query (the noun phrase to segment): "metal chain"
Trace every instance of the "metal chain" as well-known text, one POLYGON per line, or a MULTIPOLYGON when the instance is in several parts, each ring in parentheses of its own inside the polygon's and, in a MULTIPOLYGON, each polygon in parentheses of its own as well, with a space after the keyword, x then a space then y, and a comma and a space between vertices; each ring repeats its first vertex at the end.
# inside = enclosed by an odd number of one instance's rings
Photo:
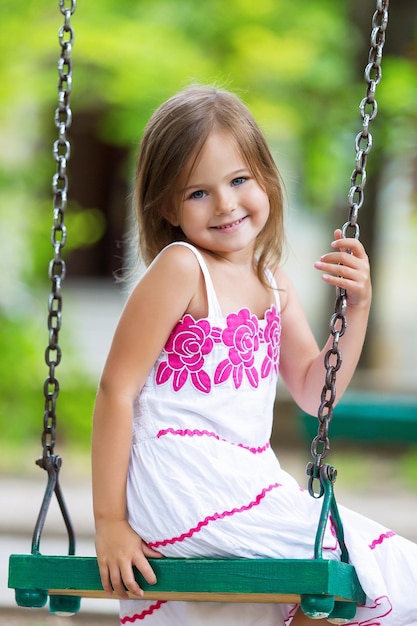
POLYGON ((375 98, 376 88, 380 81, 382 76, 381 64, 386 30, 388 23, 388 12, 389 0, 378 0, 377 7, 372 19, 371 44, 367 65, 364 73, 367 86, 366 96, 360 103, 360 114, 363 121, 362 131, 356 136, 355 141, 356 156, 355 167, 351 177, 351 186, 348 196, 348 203, 350 208, 349 220, 343 227, 343 233, 345 237, 349 228, 353 229, 353 236, 359 238, 359 229, 357 223, 358 213, 363 204, 364 198, 364 189, 366 182, 366 170, 367 158, 372 146, 372 136, 369 132, 369 123, 376 118, 378 108, 375 98))
MULTIPOLYGON (((372 19, 371 43, 368 60, 364 74, 367 85, 366 96, 361 102, 359 108, 363 123, 361 132, 355 137, 355 149, 356 153, 355 166, 350 180, 351 186, 348 195, 349 215, 348 220, 342 227, 343 237, 349 237, 359 238, 359 226, 357 222, 358 214, 364 200, 364 189, 366 182, 366 172, 367 158, 372 146, 372 136, 369 130, 370 122, 377 116, 377 103, 375 99, 376 88, 380 81, 382 75, 381 64, 386 30, 388 23, 388 14, 389 0, 377 0, 376 10, 372 19)), ((313 481, 319 478, 321 465, 330 450, 329 431, 329 425, 333 417, 336 392, 336 375, 342 364, 342 355, 339 345, 339 341, 346 331, 347 325, 346 315, 347 301, 347 294, 345 289, 337 289, 335 311, 330 320, 330 332, 333 338, 332 346, 325 355, 324 364, 326 370, 325 383, 321 395, 321 403, 318 410, 318 435, 313 439, 310 450, 315 462, 309 462, 306 472, 310 476, 309 485, 309 492, 314 496, 313 481)), ((323 493, 321 489, 319 498, 323 493)))
MULTIPOLYGON (((71 17, 75 10, 76 0, 67 1, 59 0, 59 8, 64 17, 64 23, 59 30, 58 36, 61 52, 58 62, 58 105, 55 111, 55 125, 58 130, 58 138, 53 145, 53 154, 57 164, 57 170, 52 179, 53 201, 53 225, 51 235, 51 242, 54 249, 54 256, 50 262, 48 274, 51 281, 51 292, 48 303, 48 318, 49 342, 45 352, 45 361, 49 369, 49 374, 44 383, 44 392, 45 404, 42 439, 43 453, 43 466, 47 457, 53 455, 56 438, 56 403, 59 392, 59 383, 56 377, 56 368, 61 360, 61 349, 58 342, 62 321, 62 305, 61 284, 65 277, 66 271, 66 264, 62 257, 62 250, 66 242, 66 229, 64 220, 67 203, 68 177, 66 171, 67 165, 70 155, 70 143, 67 138, 67 131, 71 124, 72 115, 70 105, 70 96, 72 85, 72 62, 71 57, 74 33, 70 23, 71 17)), ((38 464, 42 465, 42 458, 38 464)))

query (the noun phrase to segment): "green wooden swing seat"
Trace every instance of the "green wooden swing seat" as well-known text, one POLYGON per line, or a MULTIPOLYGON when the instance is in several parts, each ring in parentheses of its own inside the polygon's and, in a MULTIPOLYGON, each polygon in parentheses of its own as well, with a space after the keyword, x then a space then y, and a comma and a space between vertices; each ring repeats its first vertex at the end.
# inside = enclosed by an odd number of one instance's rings
MULTIPOLYGON (((334 493, 335 469, 324 463, 318 470, 311 462, 306 469, 310 476, 309 489, 312 494, 312 480, 317 477, 320 487, 321 511, 314 544, 314 559, 212 559, 204 558, 182 559, 149 559, 157 578, 156 585, 149 585, 136 569, 135 576, 147 599, 156 600, 228 602, 258 602, 300 604, 305 615, 314 619, 330 617, 341 624, 352 619, 355 615, 357 606, 365 603, 365 596, 354 568, 350 563, 344 537, 343 527, 334 493), (323 559, 323 539, 330 517, 341 550, 340 561, 323 559)), ((79 610, 81 597, 104 598, 118 598, 116 594, 109 596, 103 591, 96 557, 75 556, 75 539, 60 488, 58 477, 61 464, 60 456, 46 457, 45 466, 48 472, 48 481, 43 501, 32 539, 32 551, 30 555, 11 555, 9 561, 9 587, 14 588, 17 606, 33 608, 45 606, 49 596, 50 612, 72 614, 79 610), (68 532, 69 550, 66 556, 42 555, 39 548, 45 519, 54 492, 61 508, 68 532)))
MULTIPOLYGON (((144 599, 187 601, 295 603, 300 604, 305 614, 312 617, 327 616, 344 619, 353 619, 357 605, 365 603, 365 595, 360 585, 354 567, 348 563, 321 559, 302 560, 246 559, 167 559, 149 559, 157 577, 157 584, 149 585, 136 570, 136 578, 145 593, 144 599)), ((44 606, 50 596, 50 607, 53 612, 78 610, 79 598, 108 598, 102 587, 96 558, 78 556, 20 555, 10 555, 9 568, 9 587, 16 589, 16 601, 19 606, 34 607, 44 606), (71 607, 71 596, 75 606, 71 607)))
MULTIPOLYGON (((310 475, 309 490, 313 496, 313 480, 319 479, 320 492, 314 496, 322 498, 320 517, 316 531, 313 554, 313 559, 212 559, 204 558, 182 559, 149 559, 157 578, 155 586, 148 584, 136 569, 135 576, 147 599, 154 600, 229 602, 258 602, 300 604, 305 615, 314 619, 330 617, 341 624, 355 617, 357 605, 365 604, 365 596, 354 568, 350 563, 344 537, 343 527, 334 493, 334 483, 337 471, 326 463, 317 468, 310 462, 306 471, 310 475), (340 561, 323 559, 323 534, 331 518, 340 551, 340 561)), ((48 471, 48 480, 38 519, 33 533, 31 554, 9 556, 9 587, 14 588, 17 606, 30 608, 43 607, 48 601, 51 613, 72 614, 79 610, 81 597, 104 598, 118 598, 116 594, 109 596, 103 591, 96 557, 75 556, 75 537, 62 494, 58 478, 62 460, 56 454, 37 461, 48 471), (68 533, 68 556, 41 555, 40 544, 45 520, 54 493, 61 509, 68 533)))

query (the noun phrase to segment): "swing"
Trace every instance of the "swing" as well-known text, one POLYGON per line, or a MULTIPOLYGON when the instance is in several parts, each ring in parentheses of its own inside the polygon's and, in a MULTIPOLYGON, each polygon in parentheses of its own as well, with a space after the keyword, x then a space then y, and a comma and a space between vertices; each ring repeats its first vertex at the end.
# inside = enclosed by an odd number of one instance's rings
MULTIPOLYGON (((336 374, 342 363, 339 341, 346 329, 346 291, 338 288, 334 312, 329 323, 334 343, 325 356, 325 382, 318 411, 318 432, 311 445, 312 461, 307 465, 308 487, 311 497, 323 499, 320 517, 315 539, 314 559, 149 559, 157 577, 156 585, 149 585, 137 570, 135 576, 144 593, 144 599, 161 600, 287 603, 299 603, 304 614, 312 619, 329 618, 335 624, 345 624, 355 616, 357 605, 365 604, 365 596, 345 546, 343 528, 334 494, 335 468, 323 462, 330 449, 328 432, 336 393, 336 374), (341 561, 324 560, 322 553, 325 528, 331 515, 341 553, 341 561), (314 489, 318 481, 318 493, 314 489)), ((17 605, 23 607, 43 607, 49 601, 49 612, 68 615, 78 612, 82 598, 108 598, 102 587, 96 557, 75 556, 75 536, 59 482, 61 457, 54 453, 56 429, 56 403, 60 385, 54 374, 61 359, 61 351, 58 341, 62 318, 61 284, 67 270, 61 254, 67 237, 64 217, 67 201, 67 184, 66 165, 71 152, 66 133, 71 123, 70 94, 71 90, 73 29, 70 22, 75 9, 76 0, 69 0, 70 8, 65 8, 66 0, 59 0, 59 8, 65 23, 59 30, 61 53, 58 63, 58 107, 55 113, 55 123, 60 135, 53 148, 57 171, 53 178, 54 219, 51 239, 55 254, 49 265, 49 276, 52 286, 48 310, 49 343, 44 356, 50 372, 44 384, 45 409, 42 439, 43 455, 35 462, 47 472, 47 485, 32 538, 31 555, 11 554, 9 561, 9 587, 14 588, 17 605), (54 492, 66 527, 68 538, 68 554, 64 556, 41 555, 40 541, 49 508, 54 492)), ((363 126, 355 141, 356 159, 348 196, 349 218, 342 230, 344 238, 350 229, 354 237, 359 238, 358 212, 363 203, 367 158, 372 146, 369 124, 377 114, 375 90, 381 79, 381 63, 387 25, 389 0, 377 0, 377 7, 372 19, 371 45, 365 75, 367 86, 366 97, 359 103, 363 126)))

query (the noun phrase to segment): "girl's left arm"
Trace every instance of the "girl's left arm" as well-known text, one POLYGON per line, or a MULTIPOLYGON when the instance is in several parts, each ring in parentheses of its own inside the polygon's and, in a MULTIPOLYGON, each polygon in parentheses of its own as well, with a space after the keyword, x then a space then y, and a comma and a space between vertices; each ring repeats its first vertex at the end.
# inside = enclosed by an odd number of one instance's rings
POLYGON ((127 590, 139 598, 144 594, 135 580, 133 566, 137 568, 150 584, 157 580, 147 558, 162 556, 147 545, 128 523, 126 494, 133 425, 133 406, 172 329, 194 300, 196 293, 200 293, 203 279, 198 263, 193 253, 182 246, 174 246, 163 251, 148 269, 137 284, 126 304, 117 327, 99 385, 93 417, 92 458, 93 505, 96 531, 96 552, 103 588, 109 594, 115 592, 122 598, 128 598, 127 590))
MULTIPOLYGON (((355 371, 364 343, 370 308, 372 292, 368 257, 362 244, 355 238, 342 238, 341 230, 335 230, 335 240, 331 243, 332 251, 324 255, 315 264, 316 269, 323 272, 322 278, 327 284, 347 290, 347 307, 346 311, 347 327, 345 334, 339 339, 339 345, 342 355, 342 365, 337 374, 336 401, 343 395, 355 371)), ((283 272, 279 270, 277 278, 278 284, 283 291, 281 353, 281 374, 293 398, 302 409, 309 413, 316 414, 325 380, 324 356, 334 343, 332 334, 321 351, 317 345, 296 292, 289 280, 283 272)))

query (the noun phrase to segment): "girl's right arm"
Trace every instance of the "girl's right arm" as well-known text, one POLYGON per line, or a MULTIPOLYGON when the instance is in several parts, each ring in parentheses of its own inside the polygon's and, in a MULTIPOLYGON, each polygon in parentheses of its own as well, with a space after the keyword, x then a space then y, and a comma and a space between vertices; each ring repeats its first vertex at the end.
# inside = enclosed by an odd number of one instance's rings
MULTIPOLYGON (((349 384, 359 360, 365 336, 370 309, 372 292, 368 257, 361 242, 356 239, 342 237, 342 231, 338 229, 334 232, 335 238, 331 245, 333 250, 325 254, 315 265, 316 269, 323 272, 323 278, 327 284, 347 289, 347 299, 346 318, 348 330, 340 339, 339 346, 342 352, 343 364, 338 373, 335 403, 339 400, 349 384)), ((292 284, 281 269, 278 275, 277 281, 283 289, 281 352, 280 372, 293 398, 303 410, 314 415, 319 407, 326 371, 324 364, 325 355, 333 348, 333 335, 329 336, 327 342, 320 351, 307 320, 299 299, 292 284)), ((335 363, 333 356, 331 362, 335 363)))
POLYGON ((148 547, 128 524, 126 517, 126 486, 131 444, 133 403, 160 353, 173 327, 188 309, 199 290, 200 273, 198 264, 192 252, 181 246, 176 246, 164 251, 154 262, 143 276, 130 297, 119 321, 101 379, 95 405, 93 420, 92 455, 93 502, 96 530, 96 549, 100 574, 104 590, 110 594, 114 591, 121 597, 127 598, 126 589, 139 597, 143 593, 134 578, 132 567, 136 566, 148 582, 155 582, 155 576, 146 557, 156 557, 161 555, 148 547))

